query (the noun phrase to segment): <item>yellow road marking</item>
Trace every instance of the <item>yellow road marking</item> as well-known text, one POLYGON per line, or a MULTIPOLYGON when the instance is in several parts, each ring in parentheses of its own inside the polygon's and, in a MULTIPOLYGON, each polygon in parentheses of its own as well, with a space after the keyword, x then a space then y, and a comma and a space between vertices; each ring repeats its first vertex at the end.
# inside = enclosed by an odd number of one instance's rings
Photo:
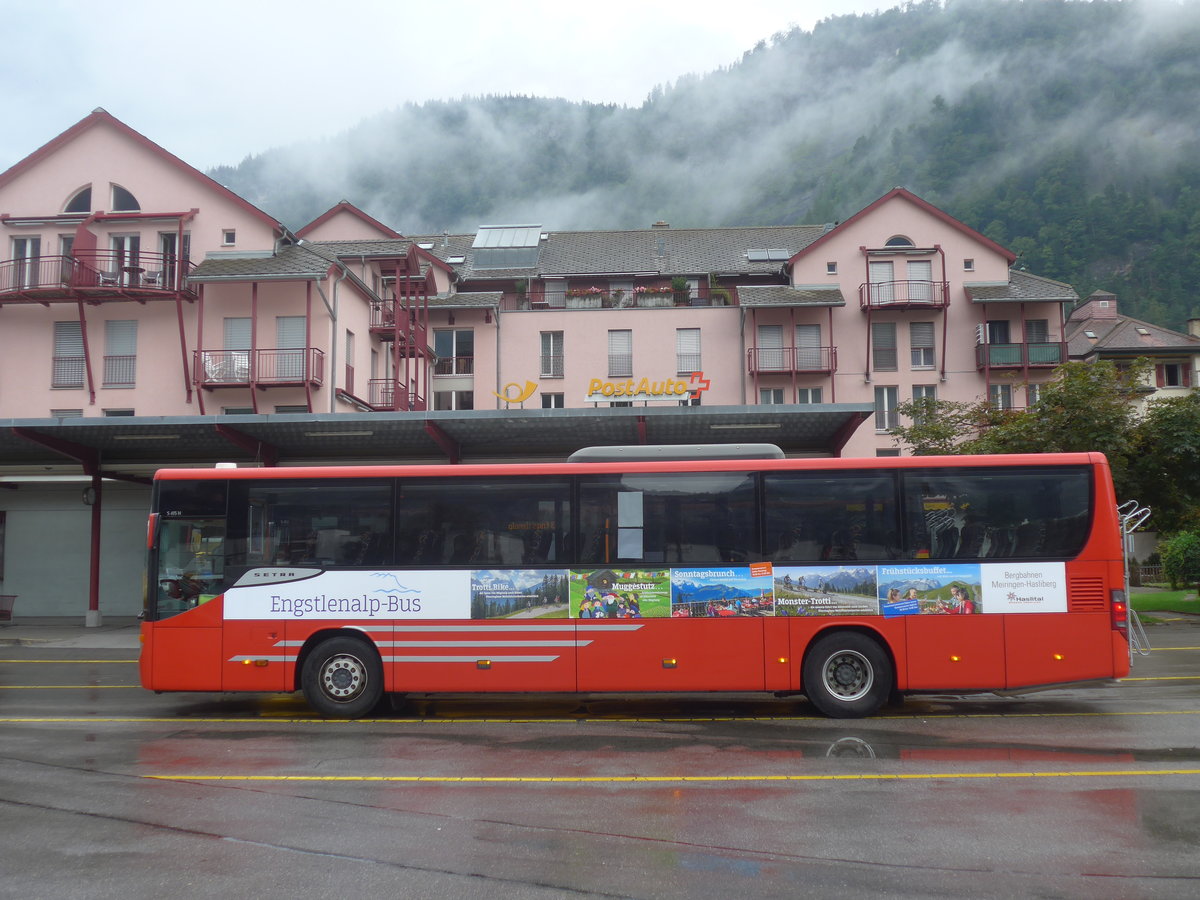
POLYGON ((1180 651, 1193 651, 1200 650, 1200 646, 1195 647, 1157 647, 1153 648, 1153 652, 1180 651))
POLYGON ((639 775, 613 776, 463 776, 273 775, 149 774, 140 777, 154 780, 187 781, 296 782, 384 782, 449 784, 458 783, 481 784, 520 784, 535 783, 568 784, 625 783, 744 783, 767 782, 862 781, 910 781, 1024 778, 1062 778, 1119 777, 1200 775, 1200 769, 1140 770, 987 772, 967 773, 905 773, 778 775, 676 775, 653 776, 639 775))

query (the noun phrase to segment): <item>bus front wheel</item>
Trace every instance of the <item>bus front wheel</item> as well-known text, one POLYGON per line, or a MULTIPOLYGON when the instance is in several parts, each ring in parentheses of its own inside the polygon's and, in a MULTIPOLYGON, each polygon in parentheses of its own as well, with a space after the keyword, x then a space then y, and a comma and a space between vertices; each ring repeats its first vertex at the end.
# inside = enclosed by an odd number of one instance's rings
POLYGON ((304 662, 301 673, 301 686, 308 704, 321 715, 338 718, 358 718, 370 712, 381 699, 383 691, 383 669, 379 654, 364 641, 346 637, 333 637, 323 641, 314 648, 304 662))
POLYGON ((888 700, 894 684, 892 663, 887 653, 876 640, 859 632, 849 631, 836 631, 820 637, 813 643, 805 657, 802 670, 802 691, 820 712, 832 718, 857 718, 873 714, 888 700))

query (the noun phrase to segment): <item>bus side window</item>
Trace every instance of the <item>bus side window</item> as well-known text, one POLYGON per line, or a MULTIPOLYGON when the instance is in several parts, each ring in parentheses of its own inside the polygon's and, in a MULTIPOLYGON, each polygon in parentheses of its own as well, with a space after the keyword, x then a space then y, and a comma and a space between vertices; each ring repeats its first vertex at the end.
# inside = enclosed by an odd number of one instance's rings
POLYGON ((899 558, 901 544, 894 478, 890 473, 836 473, 771 472, 764 475, 765 534, 764 545, 773 559, 780 561, 807 562, 847 560, 887 560, 899 558))
POLYGON ((953 472, 907 472, 903 474, 905 502, 909 517, 909 546, 912 556, 939 559, 1069 558, 1079 552, 1088 533, 1087 520, 1091 478, 1086 468, 1030 468, 1004 469, 966 469, 953 472))

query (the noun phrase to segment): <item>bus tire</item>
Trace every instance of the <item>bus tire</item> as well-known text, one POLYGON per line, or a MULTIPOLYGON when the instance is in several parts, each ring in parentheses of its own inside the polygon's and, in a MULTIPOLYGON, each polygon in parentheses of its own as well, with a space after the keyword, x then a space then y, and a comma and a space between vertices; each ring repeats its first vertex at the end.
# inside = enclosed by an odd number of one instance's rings
POLYGON ((887 653, 877 640, 859 632, 844 630, 824 634, 812 644, 805 656, 802 668, 802 690, 812 704, 823 714, 832 718, 856 718, 870 715, 878 711, 889 698, 894 685, 893 666, 887 653))
POLYGON ((334 718, 358 718, 370 712, 379 702, 383 693, 383 669, 381 660, 375 649, 366 642, 355 638, 338 636, 326 639, 313 648, 305 660, 301 674, 301 686, 306 700, 313 709, 324 716, 334 718))

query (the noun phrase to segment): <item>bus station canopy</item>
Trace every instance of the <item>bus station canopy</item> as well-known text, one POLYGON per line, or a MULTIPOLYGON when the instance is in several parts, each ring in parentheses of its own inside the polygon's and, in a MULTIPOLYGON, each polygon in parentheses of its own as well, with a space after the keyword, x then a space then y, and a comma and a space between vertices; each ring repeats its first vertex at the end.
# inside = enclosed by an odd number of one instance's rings
POLYGON ((849 437, 874 412, 870 404, 822 404, 701 407, 646 407, 575 409, 536 409, 157 417, 112 417, 8 419, 0 430, 0 478, 73 472, 142 481, 160 467, 211 466, 219 461, 244 465, 293 465, 563 460, 581 447, 648 444, 767 443, 778 445, 788 456, 838 456, 849 437))

